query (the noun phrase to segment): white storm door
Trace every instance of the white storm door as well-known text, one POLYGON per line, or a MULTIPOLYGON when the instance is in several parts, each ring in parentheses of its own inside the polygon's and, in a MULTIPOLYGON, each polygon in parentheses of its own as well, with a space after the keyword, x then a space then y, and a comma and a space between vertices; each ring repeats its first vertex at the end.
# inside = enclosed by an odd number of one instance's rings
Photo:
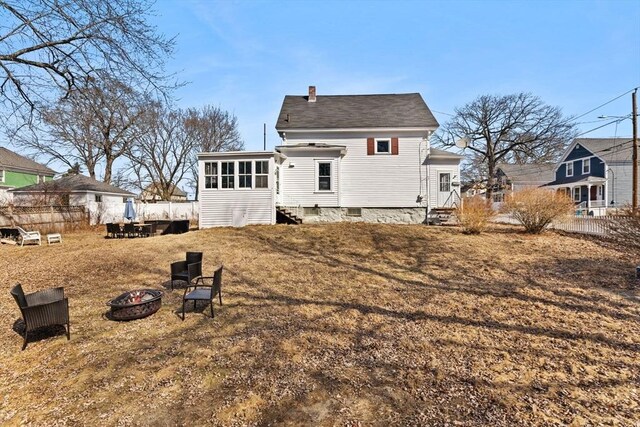
POLYGON ((445 207, 446 203, 451 202, 449 199, 451 192, 451 172, 440 172, 440 170, 437 174, 438 178, 437 184, 438 188, 437 195, 437 207, 445 207))

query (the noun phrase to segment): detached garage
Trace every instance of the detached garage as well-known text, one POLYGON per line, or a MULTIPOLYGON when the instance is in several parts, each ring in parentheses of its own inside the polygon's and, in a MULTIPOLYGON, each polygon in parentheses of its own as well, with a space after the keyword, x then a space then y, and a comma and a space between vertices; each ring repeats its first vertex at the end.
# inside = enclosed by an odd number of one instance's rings
POLYGON ((276 168, 275 159, 279 154, 272 152, 224 152, 220 153, 199 153, 198 158, 199 184, 198 182, 200 207, 199 228, 207 228, 221 226, 241 226, 253 224, 275 224, 276 220, 275 203, 276 192, 275 173, 276 168))

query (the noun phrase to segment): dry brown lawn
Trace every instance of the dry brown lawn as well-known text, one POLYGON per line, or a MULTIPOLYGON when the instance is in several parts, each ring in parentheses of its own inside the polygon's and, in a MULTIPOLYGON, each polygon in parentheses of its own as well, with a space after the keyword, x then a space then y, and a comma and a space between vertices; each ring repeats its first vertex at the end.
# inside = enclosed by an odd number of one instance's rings
POLYGON ((638 425, 640 421, 640 301, 633 277, 638 259, 593 241, 550 233, 531 237, 510 228, 497 228, 478 236, 463 235, 458 229, 417 226, 340 224, 336 225, 273 226, 216 229, 146 239, 106 240, 101 231, 69 234, 62 245, 35 247, 0 246, 0 326, 0 425, 456 425, 638 425), (20 351, 22 338, 13 328, 20 315, 8 289, 20 280, 27 292, 63 284, 69 297, 72 320, 71 342, 54 329, 36 335, 24 352, 20 351), (182 290, 168 291, 168 263, 182 258, 186 250, 203 250, 205 271, 224 262, 223 303, 212 321, 204 305, 180 320, 182 290), (123 323, 106 320, 106 301, 126 290, 148 287, 166 290, 161 311, 145 319, 123 323))

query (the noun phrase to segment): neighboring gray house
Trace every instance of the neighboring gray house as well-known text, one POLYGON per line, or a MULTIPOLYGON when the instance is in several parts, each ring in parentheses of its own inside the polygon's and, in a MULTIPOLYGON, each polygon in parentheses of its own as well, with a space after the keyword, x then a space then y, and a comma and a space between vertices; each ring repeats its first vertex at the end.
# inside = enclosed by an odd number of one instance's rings
POLYGON ((498 165, 496 174, 497 178, 497 182, 493 194, 493 202, 500 202, 504 201, 504 196, 510 192, 520 190, 524 188, 544 186, 554 179, 554 173, 557 165, 555 163, 541 164, 508 164, 504 163, 498 165))

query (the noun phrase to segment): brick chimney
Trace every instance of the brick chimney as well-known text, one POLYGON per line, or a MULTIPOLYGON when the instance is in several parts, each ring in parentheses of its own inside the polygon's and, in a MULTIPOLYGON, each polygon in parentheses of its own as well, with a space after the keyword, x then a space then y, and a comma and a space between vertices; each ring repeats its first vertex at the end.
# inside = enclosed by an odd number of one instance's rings
POLYGON ((314 86, 309 86, 309 89, 308 102, 316 102, 316 87, 314 86))

